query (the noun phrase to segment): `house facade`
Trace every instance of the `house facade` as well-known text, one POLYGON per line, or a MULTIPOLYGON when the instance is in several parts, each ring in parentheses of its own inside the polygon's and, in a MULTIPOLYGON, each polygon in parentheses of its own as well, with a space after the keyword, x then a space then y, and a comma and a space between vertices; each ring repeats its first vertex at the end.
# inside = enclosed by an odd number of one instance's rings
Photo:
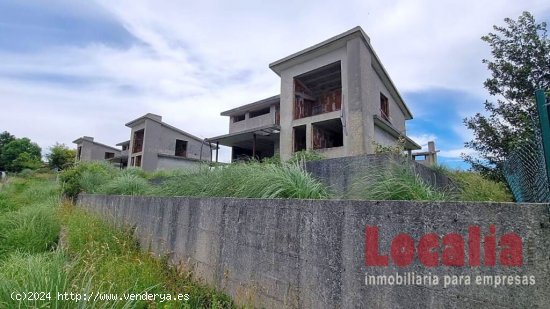
POLYGON ((131 129, 131 137, 128 144, 128 166, 139 167, 147 171, 151 171, 161 169, 167 169, 191 167, 196 166, 202 161, 211 161, 211 145, 203 140, 197 137, 168 124, 162 121, 162 116, 149 113, 125 124, 131 129))
POLYGON ((221 145, 232 147, 232 158, 251 157, 262 158, 278 154, 286 161, 294 152, 302 150, 316 150, 328 158, 350 156, 374 153, 375 143, 386 146, 394 145, 400 137, 404 137, 406 150, 421 149, 419 145, 406 136, 406 120, 412 119, 412 115, 372 47, 369 38, 359 26, 339 35, 306 49, 274 62, 268 66, 281 77, 281 88, 280 95, 225 111, 221 115, 230 117, 229 134, 207 139, 211 142, 221 145))
POLYGON ((122 150, 100 143, 96 142, 93 137, 83 136, 72 142, 77 145, 76 158, 75 157, 76 162, 95 161, 99 161, 108 160, 120 155, 122 150))

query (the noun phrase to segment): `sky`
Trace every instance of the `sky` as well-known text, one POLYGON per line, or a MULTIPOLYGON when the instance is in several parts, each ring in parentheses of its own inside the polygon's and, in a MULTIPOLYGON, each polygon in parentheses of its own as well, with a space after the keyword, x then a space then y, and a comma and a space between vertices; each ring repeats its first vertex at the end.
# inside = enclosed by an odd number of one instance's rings
MULTIPOLYGON (((280 78, 268 68, 268 64, 359 25, 370 36, 372 45, 414 116, 407 124, 407 134, 424 147, 429 140, 435 140, 440 163, 453 167, 468 167, 460 158, 460 153, 472 153, 463 144, 473 137, 461 120, 483 110, 483 101, 492 99, 482 85, 489 74, 481 59, 490 58, 489 46, 479 38, 491 31, 493 25, 504 25, 504 17, 516 18, 524 11, 530 11, 538 22, 550 22, 550 0, 501 1, 369 0, 347 1, 189 1, 27 0, 0 0, 0 131, 8 131, 18 137, 27 137, 41 145, 44 154, 56 141, 74 147, 72 141, 81 136, 92 136, 99 142, 112 145, 129 139, 130 131, 124 124, 146 113, 162 114, 163 121, 202 138, 227 134, 229 119, 219 112, 279 94, 280 78)), ((229 160, 229 150, 224 148, 220 154, 222 160, 229 160)))

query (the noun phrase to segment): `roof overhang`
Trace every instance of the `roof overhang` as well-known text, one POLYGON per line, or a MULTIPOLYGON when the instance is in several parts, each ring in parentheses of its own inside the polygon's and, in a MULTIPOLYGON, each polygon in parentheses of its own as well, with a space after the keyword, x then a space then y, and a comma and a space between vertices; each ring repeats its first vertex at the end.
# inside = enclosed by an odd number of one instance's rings
POLYGON ((403 137, 405 140, 405 146, 404 144, 405 149, 410 150, 414 150, 421 149, 422 147, 411 139, 399 131, 392 125, 388 122, 377 115, 373 115, 375 126, 379 126, 378 127, 392 136, 396 138, 403 137))
POLYGON ((248 130, 232 133, 211 138, 208 138, 207 141, 211 143, 218 143, 222 145, 230 147, 239 146, 243 144, 253 140, 255 134, 257 142, 261 143, 270 142, 268 143, 274 142, 279 139, 280 129, 280 125, 268 125, 270 126, 265 126, 248 130))
POLYGON ((125 126, 130 127, 130 128, 143 121, 146 119, 149 119, 158 122, 162 123, 162 116, 156 114, 148 113, 131 121, 125 124, 125 126))
POLYGON ((73 141, 74 144, 80 144, 85 141, 88 142, 89 142, 95 145, 107 148, 119 153, 121 152, 121 150, 117 148, 107 145, 100 143, 90 139, 81 137, 73 141))
POLYGON ((115 156, 115 157, 107 159, 106 160, 110 162, 117 163, 124 163, 128 161, 128 156, 115 156))
POLYGON ((258 101, 241 106, 235 108, 230 110, 225 111, 221 113, 221 116, 231 116, 241 114, 259 109, 265 108, 277 103, 280 101, 280 95, 276 95, 271 97, 258 101))
POLYGON ((269 64, 269 68, 280 76, 282 71, 299 63, 315 58, 320 54, 329 52, 345 46, 347 41, 356 37, 360 37, 369 44, 370 40, 367 34, 363 31, 361 27, 358 26, 317 44, 302 50, 283 58, 269 64))

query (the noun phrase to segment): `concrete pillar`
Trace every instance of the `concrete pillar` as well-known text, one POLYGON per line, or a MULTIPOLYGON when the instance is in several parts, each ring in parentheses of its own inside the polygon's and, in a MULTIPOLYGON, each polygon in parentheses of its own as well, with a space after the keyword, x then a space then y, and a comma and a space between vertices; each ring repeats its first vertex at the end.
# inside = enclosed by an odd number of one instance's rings
POLYGON ((365 81, 362 80, 366 76, 362 76, 360 46, 361 42, 359 38, 347 41, 347 66, 342 66, 342 75, 347 74, 347 88, 343 84, 343 89, 347 89, 347 93, 343 92, 344 96, 344 114, 346 118, 347 133, 345 145, 346 147, 346 155, 359 155, 365 153, 364 126, 363 107, 365 104, 362 94, 365 81))
POLYGON ((313 140, 312 125, 311 123, 307 123, 306 126, 306 150, 312 150, 313 148, 313 140))
POLYGON ((430 154, 426 157, 428 165, 432 166, 437 164, 437 154, 434 141, 429 141, 428 144, 428 151, 430 154))
POLYGON ((282 160, 288 160, 291 156, 293 152, 293 129, 292 125, 294 101, 294 93, 293 76, 288 72, 283 72, 281 75, 281 84, 280 107, 280 124, 281 128, 280 133, 280 142, 279 146, 280 150, 280 155, 282 160))

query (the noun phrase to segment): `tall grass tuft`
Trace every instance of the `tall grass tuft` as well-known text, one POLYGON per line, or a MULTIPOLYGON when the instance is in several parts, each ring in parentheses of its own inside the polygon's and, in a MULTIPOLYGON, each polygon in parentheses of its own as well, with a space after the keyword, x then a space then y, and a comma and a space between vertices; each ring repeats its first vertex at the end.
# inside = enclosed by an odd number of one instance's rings
POLYGON ((287 162, 287 163, 294 164, 301 163, 309 161, 315 161, 325 159, 323 155, 316 151, 312 150, 301 150, 303 151, 299 151, 295 152, 287 162))
POLYGON ((196 173, 189 173, 177 175, 169 178, 152 191, 152 195, 206 197, 230 197, 253 198, 302 198, 315 199, 328 198, 328 192, 325 186, 315 179, 297 164, 265 164, 254 162, 248 163, 234 164, 212 168, 204 168, 196 173))
POLYGON ((348 197, 356 199, 375 200, 418 200, 439 201, 449 199, 446 195, 431 186, 425 182, 413 171, 413 167, 405 161, 401 162, 396 160, 392 160, 386 165, 380 165, 372 166, 363 177, 356 180, 352 185, 348 197))
POLYGON ((0 262, 0 308, 69 308, 66 303, 57 298, 57 293, 63 293, 71 290, 70 281, 68 274, 67 257, 61 251, 42 253, 31 254, 19 252, 14 252, 0 262), (38 292, 49 293, 50 299, 46 299, 46 293, 36 300, 31 300, 27 299, 17 300, 12 297, 12 292, 38 292))
MULTIPOLYGON (((171 308, 175 307, 192 308, 230 308, 234 305, 228 296, 198 284, 170 268, 166 262, 140 250, 130 231, 114 229, 99 218, 76 209, 67 201, 63 201, 63 207, 58 207, 62 203, 56 183, 51 176, 44 177, 37 174, 27 178, 12 178, 9 185, 1 188, 2 207, 10 210, 0 213, 0 308, 171 308), (57 292, 90 293, 124 293, 141 294, 145 292, 154 293, 190 293, 191 299, 187 302, 170 302, 131 300, 87 301, 76 302, 57 298, 57 292), (50 297, 39 300, 16 300, 11 297, 13 292, 34 292, 50 293, 50 297), (60 220, 65 227, 62 234, 60 230, 60 220), (56 245, 58 238, 62 238, 61 245, 56 245)), ((118 177, 140 177, 132 171, 127 173, 120 173, 118 177)))
MULTIPOLYGON (((191 295, 191 300, 187 303, 180 303, 176 305, 185 308, 233 308, 233 303, 229 297, 212 289, 196 283, 190 273, 182 273, 178 272, 167 264, 166 260, 160 260, 147 253, 141 251, 130 230, 116 229, 99 218, 84 211, 70 207, 65 207, 62 215, 67 228, 67 251, 79 260, 74 264, 75 272, 94 273, 84 284, 80 280, 76 285, 90 291, 108 291, 112 293, 142 293, 146 291, 150 293, 187 293, 191 295)), ((149 304, 152 308, 174 305, 170 303, 159 304, 157 299, 157 304, 145 303, 141 301, 136 302, 131 306, 145 307, 149 304)), ((116 306, 127 305, 127 302, 116 306)))
POLYGON ((144 195, 149 191, 151 186, 147 180, 143 178, 138 175, 130 173, 121 173, 121 174, 100 187, 96 192, 113 195, 144 195))
POLYGON ((43 252, 49 250, 55 246, 57 241, 60 229, 60 223, 56 215, 56 211, 53 207, 45 206, 37 206, 33 207, 25 207, 17 211, 9 212, 0 216, 0 256, 1 256, 13 251, 18 251, 32 253, 43 252))

